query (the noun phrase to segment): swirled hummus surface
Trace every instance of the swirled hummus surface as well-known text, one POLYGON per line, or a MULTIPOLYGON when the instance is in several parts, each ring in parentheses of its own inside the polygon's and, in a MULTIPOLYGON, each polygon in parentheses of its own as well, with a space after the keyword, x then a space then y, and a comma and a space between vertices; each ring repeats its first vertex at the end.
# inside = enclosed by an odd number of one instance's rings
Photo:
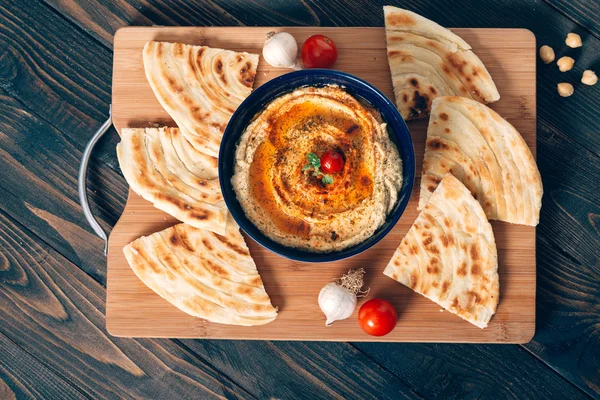
POLYGON ((390 139, 386 127, 377 111, 337 86, 303 87, 275 99, 258 113, 242 135, 236 150, 236 162, 232 183, 238 200, 248 218, 267 236, 277 242, 287 246, 315 252, 337 251, 360 243, 372 235, 385 221, 396 202, 402 183, 402 165, 397 149, 390 139), (311 169, 306 169, 308 153, 312 153, 320 157, 327 151, 334 151, 342 155, 344 162, 341 171, 330 174, 333 182, 327 183, 311 169))

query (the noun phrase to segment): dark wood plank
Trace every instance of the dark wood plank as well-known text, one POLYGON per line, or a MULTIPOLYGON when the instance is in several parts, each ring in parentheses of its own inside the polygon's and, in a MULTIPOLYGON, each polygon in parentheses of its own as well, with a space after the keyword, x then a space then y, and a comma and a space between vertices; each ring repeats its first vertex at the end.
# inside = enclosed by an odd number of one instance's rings
MULTIPOLYGON (((86 226, 80 211, 74 201, 76 197, 74 178, 80 153, 58 131, 23 108, 22 104, 8 96, 2 96, 0 104, 1 126, 0 147, 2 154, 0 158, 0 168, 11 172, 0 177, 0 187, 6 188, 10 195, 0 203, 0 207, 17 216, 46 241, 72 258, 100 282, 104 282, 105 268, 93 268, 104 262, 100 252, 100 241, 87 230, 82 228, 86 226)), ((105 166, 97 170, 102 175, 95 181, 103 183, 99 190, 103 193, 126 193, 125 182, 109 168, 105 166)), ((331 390, 327 387, 337 384, 325 384, 318 378, 314 378, 315 383, 311 390, 325 398, 331 390)), ((399 383, 395 382, 392 375, 383 373, 376 381, 385 382, 392 387, 398 386, 398 392, 410 392, 399 383)), ((353 391, 360 390, 347 375, 343 368, 338 368, 336 380, 340 382, 345 381, 353 391)), ((222 350, 234 354, 242 354, 240 349, 225 343, 222 350)), ((109 205, 123 204, 125 199, 119 196, 112 198, 108 196, 109 205)), ((380 368, 367 362, 356 367, 366 371, 380 368)), ((104 210, 108 215, 117 216, 120 210, 104 210)), ((80 345, 88 347, 90 338, 86 338, 80 345)), ((225 365, 231 374, 236 374, 235 369, 225 365)), ((268 389, 273 391, 278 381, 273 381, 274 386, 268 389)), ((382 391, 386 388, 382 384, 377 388, 382 391)), ((97 373, 107 374, 110 372, 98 370, 97 373)), ((271 366, 272 358, 267 365, 271 366)), ((272 357, 280 357, 277 353, 272 357)), ((103 291, 99 296, 104 297, 103 291)))
POLYGON ((263 398, 275 395, 290 398, 300 390, 311 393, 313 398, 341 398, 352 393, 361 398, 412 398, 410 388, 348 345, 336 344, 337 349, 328 350, 324 344, 299 345, 293 344, 274 345, 266 342, 185 341, 183 346, 169 340, 141 340, 110 338, 104 328, 104 289, 67 260, 43 244, 5 214, 0 211, 0 245, 4 250, 0 263, 0 339, 2 334, 45 363, 50 363, 53 368, 89 397, 95 398, 99 396, 171 398, 227 396, 247 398, 252 395, 263 398), (226 377, 231 376, 247 385, 243 389, 226 377), (215 369, 208 364, 220 356, 224 357, 215 369))
POLYGON ((239 341, 197 340, 183 340, 182 342, 193 351, 208 356, 207 360, 219 370, 230 372, 233 379, 245 389, 260 398, 276 398, 287 399, 296 398, 302 394, 313 399, 344 398, 369 399, 385 399, 418 398, 412 387, 381 367, 365 355, 346 343, 239 341))
MULTIPOLYGON (((21 131, 19 127, 24 131, 31 132, 35 124, 28 122, 33 116, 23 119, 10 119, 15 115, 27 115, 27 113, 14 111, 18 109, 18 103, 12 101, 8 98, 4 98, 3 104, 8 106, 1 115, 10 120, 10 126, 15 127, 15 131, 5 132, 4 138, 12 138, 16 142, 21 144, 22 148, 11 147, 7 141, 3 142, 1 148, 10 150, 12 154, 18 154, 26 149, 35 149, 43 154, 63 154, 62 159, 66 160, 66 164, 69 164, 69 159, 64 156, 69 153, 68 149, 60 147, 47 149, 44 147, 46 142, 53 143, 60 143, 60 136, 49 127, 45 127, 46 136, 53 140, 39 142, 43 145, 40 149, 28 142, 18 139, 21 131)), ((320 345, 320 347, 312 350, 313 353, 320 354, 327 354, 328 358, 339 359, 348 359, 348 350, 343 349, 327 348, 333 345, 320 345), (346 354, 346 357, 340 357, 340 354, 346 354)), ((265 354, 274 353, 261 345, 254 343, 249 347, 257 349, 256 358, 263 357, 267 361, 264 372, 266 375, 273 376, 273 373, 269 373, 268 369, 272 367, 272 360, 277 358, 277 351, 269 357, 264 357, 265 354)), ((246 344, 241 344, 241 349, 233 345, 225 343, 219 353, 227 355, 227 360, 231 359, 231 354, 239 354, 245 356, 248 352, 244 348, 246 344)), ((94 239, 96 243, 99 241, 89 234, 82 237, 79 230, 74 229, 71 240, 76 240, 72 246, 77 246, 84 245, 86 241, 94 239)), ((282 368, 277 368, 282 374, 276 373, 272 386, 266 386, 272 390, 276 385, 274 384, 287 376, 292 376, 295 370, 287 371, 282 368)), ((51 175, 46 175, 41 177, 41 181, 47 181, 58 187, 63 187, 64 183, 57 178, 51 175)), ((36 181, 29 184, 17 185, 17 181, 23 183, 23 178, 19 177, 9 186, 26 187, 30 185, 34 187, 41 187, 41 183, 36 181)), ((52 214, 48 212, 42 212, 39 204, 36 208, 35 213, 40 215, 45 219, 53 220, 52 214)), ((35 164, 32 160, 23 160, 31 170, 36 171, 39 169, 39 173, 45 173, 41 167, 34 168, 35 164)), ((42 205, 49 208, 52 203, 60 204, 67 202, 62 199, 52 201, 52 197, 48 204, 42 205)), ((52 165, 54 164, 46 164, 45 168, 56 171, 60 171, 64 166, 60 168, 52 165)), ((239 364, 233 364, 229 372, 234 374, 239 368, 239 364)), ((68 224, 62 223, 59 232, 63 232, 66 226, 74 227, 76 224, 68 224)), ((306 359, 301 360, 297 364, 309 364, 306 359)), ((17 194, 16 198, 21 198, 27 195, 23 194, 17 194)), ((69 175, 69 173, 62 173, 59 175, 63 177, 69 175)), ((292 352, 293 345, 285 350, 292 352)), ((367 369, 371 369, 374 367, 365 367, 363 364, 362 368, 367 369)), ((227 367, 227 365, 220 365, 221 369, 227 367)), ((244 376, 244 374, 235 375, 239 380, 239 376, 244 376)), ((343 379, 344 375, 340 373, 341 377, 337 379, 343 379)), ((74 210, 74 215, 77 215, 78 210, 74 210)), ((32 140, 36 140, 35 133, 32 140)), ((105 168, 103 169, 112 172, 110 169, 105 168)), ((193 349, 198 350, 193 346, 189 346, 193 349)), ((287 392, 282 390, 282 395, 287 392)), ((250 357, 251 361, 256 357, 250 357)), ((70 173, 74 174, 76 172, 72 171, 70 173)), ((251 371, 252 365, 249 365, 251 371)), ((38 121, 38 125, 42 124, 38 121)), ((11 204, 15 204, 14 200, 11 204)))
POLYGON ((10 340, 4 335, 0 333, 0 346, 2 353, 0 360, 0 399, 37 399, 41 398, 68 399, 87 399, 86 395, 80 392, 38 360, 10 340))
MULTIPOLYGON (((55 196, 50 189, 43 190, 45 181, 52 187, 65 188, 59 191, 75 197, 74 189, 62 180, 75 174, 75 167, 68 155, 74 152, 61 138, 61 134, 18 107, 19 103, 6 97, 1 102, 4 107, 1 114, 6 120, 4 135, 0 147, 22 162, 20 169, 13 169, 16 177, 11 181, 5 181, 2 186, 16 187, 17 192, 4 207, 13 206, 26 199, 25 204, 38 198, 49 199, 44 204, 36 203, 32 206, 24 206, 33 213, 31 219, 25 218, 26 214, 19 209, 14 209, 16 214, 35 225, 35 217, 50 222, 61 235, 69 234, 66 241, 74 248, 84 247, 86 243, 94 247, 96 254, 99 248, 99 240, 79 227, 86 225, 83 221, 70 222, 62 220, 54 214, 64 215, 65 210, 58 211, 57 207, 65 207, 67 199, 55 196), (42 191, 49 194, 29 199, 28 192, 18 190, 34 186, 38 195, 42 191), (47 140, 39 140, 36 127, 40 128, 47 140), (26 181, 28 175, 41 175, 32 181, 26 181), (44 155, 44 166, 39 166, 37 160, 44 155), (23 132, 30 132, 31 138, 22 137, 23 132), (34 146, 28 140, 39 142, 39 146, 34 146), (17 175, 20 170, 23 175, 17 175), (49 143, 54 147, 47 147, 49 143)), ((205 354, 220 354, 222 358, 219 362, 211 356, 210 361, 221 370, 226 371, 247 390, 258 391, 259 396, 274 393, 284 397, 293 393, 287 385, 280 388, 277 384, 300 372, 308 376, 312 374, 315 387, 311 389, 317 393, 322 389, 324 397, 331 389, 340 386, 339 382, 345 382, 344 389, 363 394, 359 386, 353 383, 360 371, 371 371, 364 377, 370 381, 378 367, 367 362, 363 354, 360 358, 344 344, 303 344, 298 351, 295 344, 282 345, 278 344, 219 342, 208 344, 211 348, 202 351, 206 342, 198 342, 201 346, 185 344, 196 353, 205 354), (351 371, 343 364, 337 364, 335 383, 321 378, 324 360, 343 360, 357 367, 351 371), (256 388, 252 380, 248 381, 244 369, 249 374, 257 369, 253 360, 264 359, 260 374, 269 377, 256 388), (295 368, 279 364, 275 372, 271 371, 274 361, 280 358, 282 353, 294 360, 295 368), (314 359, 304 354, 322 354, 324 359, 311 368, 314 359), (237 356, 242 358, 236 362, 230 361, 237 356), (363 360, 360 364, 357 359, 363 360)), ((372 379, 378 382, 387 382, 385 386, 374 386, 383 393, 393 383, 402 389, 402 385, 392 376, 382 372, 384 378, 372 379)), ((100 192, 115 191, 115 182, 110 183, 110 178, 114 178, 114 172, 108 168, 100 168, 99 172, 109 174, 98 181, 107 182, 113 187, 102 187, 100 192)), ((75 218, 80 217, 79 210, 75 207, 68 213, 75 218)), ((46 235, 44 229, 39 229, 40 233, 48 240, 55 235, 46 235)), ((120 198, 115 203, 121 203, 125 200, 120 198)), ((410 392, 408 388, 404 388, 402 392, 410 392)), ((102 263, 96 256, 96 263, 102 263)), ((368 382, 360 382, 367 387, 368 382)))
MULTIPOLYGON (((91 398, 190 398, 248 398, 252 396, 194 354, 170 340, 136 340, 109 337, 105 329, 105 289, 77 267, 50 248, 5 214, 0 212, 0 277, 0 332, 27 352, 47 365, 91 398)), ((19 382, 27 382, 27 377, 18 376, 19 382)), ((35 386, 42 385, 44 381, 34 381, 35 386)), ((6 361, 4 353, 1 358, 6 361)))
POLYGON ((436 346, 416 344, 354 343, 355 347, 366 353, 412 387, 419 396, 429 399, 505 399, 509 398, 528 399, 588 399, 587 395, 566 379, 549 369, 545 363, 529 356, 528 352, 519 346, 491 345, 464 345, 440 344, 436 346))
POLYGON ((582 37, 586 36, 590 33, 597 38, 600 38, 600 2, 593 0, 571 0, 567 1, 555 0, 544 0, 562 13, 587 30, 586 32, 579 32, 577 27, 575 27, 576 33, 581 34, 583 33, 582 37))
MULTIPOLYGON (((110 101, 112 61, 111 51, 39 2, 30 0, 7 0, 2 2, 0 17, 0 87, 5 94, 19 101, 40 119, 51 123, 81 151, 95 130, 107 119, 110 101)), ((99 145, 95 155, 114 169, 119 170, 114 147, 118 141, 114 135, 109 135, 99 145)))
POLYGON ((289 381, 290 376, 298 376, 329 385, 330 392, 345 397, 351 392, 354 398, 371 398, 370 392, 380 398, 398 398, 397 389, 389 382, 376 377, 383 374, 363 365, 365 359, 372 359, 394 375, 394 381, 399 381, 410 390, 410 395, 416 398, 430 399, 471 398, 551 398, 567 398, 574 399, 589 398, 585 393, 550 369, 543 363, 518 346, 506 345, 502 346, 358 343, 352 345, 341 343, 289 342, 239 342, 243 351, 235 353, 221 349, 222 341, 193 341, 185 340, 185 344, 198 353, 208 353, 212 364, 220 370, 229 364, 236 371, 235 380, 247 389, 256 388, 260 397, 293 398, 299 387, 280 384, 289 381), (280 357, 285 361, 273 369, 272 360, 280 357))
MULTIPOLYGON (((75 197, 74 188, 69 188, 61 179, 75 173, 75 166, 68 167, 71 161, 68 156, 73 150, 61 142, 60 134, 25 112, 19 111, 19 103, 5 97, 1 103, 6 107, 1 114, 7 121, 5 125, 14 129, 3 133, 4 142, 0 142, 0 147, 7 150, 25 164, 29 170, 41 175, 38 179, 31 182, 25 180, 28 175, 24 172, 25 177, 19 175, 13 181, 3 183, 8 187, 26 188, 36 186, 38 195, 43 182, 48 182, 54 187, 65 188, 63 192, 75 197), (41 126, 48 140, 39 140, 40 146, 34 146, 20 135, 24 132, 33 132, 31 140, 36 140, 35 126, 41 126), (49 163, 46 156, 44 167, 36 166, 36 157, 41 158, 40 154, 63 155, 49 163), (47 148, 47 143, 53 144, 56 148, 47 148), (58 176, 51 175, 46 170, 55 172, 58 176), (21 145, 16 148, 15 143, 21 145)), ((284 397, 290 393, 288 387, 278 388, 277 383, 309 367, 314 360, 301 355, 305 353, 322 354, 328 359, 336 359, 356 363, 352 358, 353 353, 343 344, 304 344, 301 351, 294 351, 295 345, 287 345, 277 352, 269 344, 255 343, 218 342, 210 345, 210 349, 200 352, 211 354, 218 352, 223 358, 219 363, 213 357, 209 360, 220 369, 225 370, 237 381, 246 381, 245 374, 237 371, 247 370, 250 374, 257 366, 253 363, 248 364, 248 360, 265 359, 262 371, 269 381, 256 389, 264 390, 258 394, 267 394, 272 391, 284 397), (275 373, 271 371, 274 360, 278 360, 282 352, 295 359, 296 368, 285 368, 279 365, 275 373), (230 361, 237 355, 243 359, 235 363, 230 361), (255 354, 251 353, 248 349, 253 349, 255 354)), ((34 207, 24 207, 33 210, 34 217, 40 217, 44 220, 52 221, 56 226, 56 231, 62 234, 69 232, 68 242, 74 249, 84 245, 89 241, 98 252, 99 240, 89 233, 82 235, 83 230, 78 226, 85 226, 85 222, 68 223, 54 216, 53 212, 61 214, 53 204, 63 207, 67 199, 53 197, 48 188, 48 203, 34 203, 34 207)), ((354 379, 349 371, 345 371, 340 363, 337 380, 350 382, 354 379)), ((18 192, 9 204, 18 204, 18 199, 28 200, 27 192, 18 192)), ((378 369, 365 362, 357 365, 357 371, 378 369)), ((100 168, 100 172, 109 174, 101 180, 102 183, 115 174, 109 168, 100 168)), ((315 380, 321 382, 321 372, 314 366, 315 380)), ((247 390, 253 389, 252 381, 242 383, 247 390)), ((114 186, 101 188, 101 192, 114 191, 114 186)), ((195 345, 186 345, 196 352, 203 350, 195 345)), ((80 216, 76 206, 71 213, 74 217, 80 216)), ((377 379, 386 382, 394 379, 388 375, 387 379, 377 379)), ((328 384, 320 383, 318 387, 328 388, 328 384)), ((16 210, 17 215, 24 216, 24 212, 16 210)), ((349 383, 345 383, 354 390, 359 390, 349 383)), ((44 234, 44 230, 40 228, 40 234, 44 234)), ((20 170, 27 171, 23 165, 20 170)), ((197 342, 204 346, 206 342, 197 342)), ((96 258, 96 263, 102 262, 96 258)), ((123 202, 124 198, 116 201, 123 202)))
MULTIPOLYGON (((89 228, 78 203, 77 190, 77 174, 81 152, 70 139, 31 112, 0 89, 0 168, 3 172, 0 176, 0 187, 3 191, 0 201, 0 208, 27 226, 49 244, 100 282, 106 282, 105 258, 102 252, 103 243, 89 228)), ((105 228, 110 231, 123 209, 127 193, 126 181, 118 174, 97 160, 90 167, 90 200, 94 211, 105 228)))
MULTIPOLYGON (((568 99, 559 99, 554 86, 563 78, 578 82, 581 71, 594 62, 590 57, 598 53, 598 41, 590 36, 582 57, 577 59, 575 70, 568 74, 560 74, 551 66, 541 65, 538 80, 540 128, 548 141, 547 152, 541 143, 538 155, 546 154, 547 160, 540 162, 547 194, 553 192, 553 185, 562 180, 563 184, 555 193, 556 203, 548 213, 544 207, 538 245, 548 257, 538 253, 540 271, 538 319, 538 335, 528 348, 563 374, 574 379, 591 394, 598 395, 598 381, 597 332, 589 299, 598 297, 593 284, 591 297, 586 297, 590 276, 597 277, 597 260, 589 249, 594 243, 589 226, 597 227, 598 213, 590 204, 589 191, 599 186, 587 183, 590 176, 597 177, 597 159, 592 154, 600 154, 597 116, 594 111, 599 99, 597 90, 576 85, 576 94, 568 99), (569 169, 567 164, 580 159, 581 152, 585 154, 580 163, 585 167, 577 174, 579 165, 569 169), (585 238, 584 255, 581 259, 576 239, 585 238), (560 159, 559 166, 565 166, 565 172, 555 171, 555 156, 560 159), (582 264, 586 268, 587 277, 578 273, 582 264), (584 190, 583 200, 578 200, 579 190, 584 190), (571 139, 577 140, 583 147, 573 144, 571 139), (560 231, 559 240, 553 235, 560 231)), ((71 138, 80 149, 89 136, 89 126, 100 123, 109 97, 110 81, 110 54, 89 37, 83 34, 33 1, 7 2, 0 8, 0 24, 3 34, 0 38, 1 58, 0 86, 14 99, 19 99, 28 111, 57 126, 58 132, 71 138)), ((504 1, 490 3, 434 2, 424 0, 398 4, 412 9, 448 26, 473 26, 526 27, 534 31, 540 44, 562 43, 566 34, 573 29, 572 23, 543 3, 529 4, 504 1)), ((381 9, 367 1, 342 8, 341 2, 327 3, 290 4, 270 2, 271 11, 252 3, 238 9, 236 4, 225 4, 235 15, 231 18, 246 24, 256 24, 262 19, 285 22, 278 24, 382 25, 381 9), (303 18, 294 21, 294 11, 298 11, 303 18)), ((64 13, 82 27, 94 23, 99 33, 103 30, 103 19, 114 25, 125 8, 128 16, 127 24, 140 20, 144 24, 154 23, 167 14, 171 24, 180 24, 187 18, 188 24, 211 25, 223 20, 212 16, 203 24, 201 13, 180 14, 177 8, 181 4, 142 5, 142 14, 129 2, 98 2, 98 12, 86 11, 89 19, 79 22, 77 13, 64 13), (118 11, 111 14, 109 4, 118 11)), ((413 373, 430 376, 425 365, 413 373)), ((59 11, 73 2, 64 1, 56 6, 59 11)), ((95 34, 97 38, 105 41, 112 35, 95 34)), ((220 351, 224 360, 230 357, 226 348, 220 351)), ((269 358, 272 368, 281 364, 273 358, 269 358)), ((73 223, 75 227, 84 230, 85 223, 73 223)), ((107 150, 114 148, 115 141, 107 143, 107 150)), ((395 361, 388 361, 385 366, 390 369, 395 361)), ((96 268, 100 271, 105 267, 96 262, 96 268)), ((429 351, 438 347, 424 346, 429 351)), ((19 202, 19 194, 12 198, 19 202)), ((515 374, 510 380, 519 379, 515 374)))
MULTIPOLYGON (((460 0, 448 1, 440 0, 432 1, 418 0, 409 2, 397 1, 390 4, 409 8, 446 26, 463 27, 521 27, 533 30, 540 44, 549 44, 556 49, 558 57, 564 53, 576 56, 575 68, 568 73, 560 73, 554 64, 549 65, 539 64, 538 84, 539 100, 539 118, 566 132, 583 146, 600 156, 600 135, 589 129, 595 126, 595 114, 590 112, 600 101, 600 92, 579 82, 584 69, 599 67, 596 54, 600 54, 600 40, 592 36, 586 39, 585 50, 568 50, 563 46, 565 35, 574 29, 573 22, 546 3, 536 3, 505 1, 472 3, 460 0), (574 84, 576 91, 572 97, 565 99, 558 96, 555 85, 565 80, 574 84)), ((312 1, 297 3, 281 1, 270 2, 268 7, 259 2, 228 2, 217 0, 218 5, 239 22, 246 25, 383 26, 382 7, 372 2, 348 2, 337 0, 324 4, 312 1)), ((82 7, 72 2, 57 2, 53 0, 45 0, 52 3, 55 8, 76 24, 89 32, 105 32, 97 36, 108 46, 112 41, 106 40, 118 27, 115 23, 107 24, 105 15, 118 7, 115 20, 134 21, 137 0, 120 0, 115 4, 96 0, 82 7), (104 16, 94 18, 100 9, 104 16)), ((184 16, 180 14, 180 3, 161 4, 161 10, 171 17, 166 21, 153 13, 137 14, 144 24, 150 23, 174 25, 212 25, 222 20, 214 20, 208 24, 204 18, 194 19, 201 11, 190 12, 184 16)), ((206 7, 204 2, 188 6, 199 8, 206 7)), ((154 8, 141 7, 143 11, 154 8)))
POLYGON ((590 152, 572 142, 564 135, 551 126, 541 123, 538 130, 538 161, 541 168, 545 191, 537 242, 538 274, 537 309, 537 333, 532 342, 525 347, 546 361, 563 375, 593 396, 600 396, 600 333, 597 328, 598 302, 600 295, 600 205, 600 160, 590 152))
POLYGON ((240 21, 213 2, 206 1, 198 2, 181 1, 161 2, 149 0, 134 0, 126 2, 116 1, 90 0, 83 2, 75 0, 43 0, 50 6, 71 20, 86 27, 89 34, 106 44, 112 46, 112 39, 117 29, 123 26, 134 25, 138 26, 163 25, 235 26, 240 25, 240 21))

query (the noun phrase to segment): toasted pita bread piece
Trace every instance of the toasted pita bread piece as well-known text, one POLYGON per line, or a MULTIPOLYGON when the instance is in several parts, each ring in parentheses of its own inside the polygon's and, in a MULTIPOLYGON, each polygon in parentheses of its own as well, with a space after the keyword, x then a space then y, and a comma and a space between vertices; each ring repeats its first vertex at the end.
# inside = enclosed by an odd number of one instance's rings
POLYGON ((462 97, 439 97, 434 100, 428 129, 422 173, 419 208, 422 209, 439 182, 449 171, 462 181, 480 203, 489 219, 534 226, 538 224, 543 191, 541 177, 534 158, 526 143, 516 129, 493 110, 478 102, 462 97))
POLYGON ((190 158, 181 158, 179 150, 189 150, 192 146, 181 137, 176 128, 148 128, 144 129, 124 128, 121 132, 121 141, 117 146, 117 155, 122 172, 132 189, 143 198, 153 203, 155 207, 192 226, 209 230, 224 235, 228 212, 222 197, 217 174, 217 163, 204 154, 204 158, 198 158, 192 169, 188 169, 190 158))
POLYGON ((473 53, 469 44, 449 30, 432 21, 410 11, 386 5, 384 11, 387 42, 388 58, 397 107, 405 120, 412 120, 427 117, 431 108, 431 102, 435 97, 453 95, 469 97, 483 103, 490 103, 498 100, 500 95, 489 73, 479 58, 473 53))
POLYGON ((250 94, 256 73, 259 55, 219 49, 181 44, 150 41, 143 48, 143 59, 146 76, 158 100, 180 128, 181 132, 197 150, 210 156, 217 158, 222 135, 233 113, 242 101, 250 94))
POLYGON ((499 283, 496 245, 492 229, 480 205, 465 186, 451 174, 446 174, 402 241, 385 270, 384 274, 439 304, 445 309, 481 328, 485 328, 496 310, 499 299, 499 283))
POLYGON ((267 324, 277 317, 277 309, 272 306, 254 262, 236 223, 232 219, 228 224, 227 232, 223 236, 185 224, 181 224, 136 240, 127 245, 123 250, 129 265, 142 282, 166 300, 188 314, 216 323, 248 326, 267 324))

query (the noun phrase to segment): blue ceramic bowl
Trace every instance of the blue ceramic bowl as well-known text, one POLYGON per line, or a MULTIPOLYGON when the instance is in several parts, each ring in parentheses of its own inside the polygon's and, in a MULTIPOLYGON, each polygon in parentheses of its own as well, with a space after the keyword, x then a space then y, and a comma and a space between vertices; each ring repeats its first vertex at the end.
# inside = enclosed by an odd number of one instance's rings
POLYGON ((365 251, 383 238, 396 224, 406 207, 413 187, 415 172, 415 159, 412 141, 407 126, 393 103, 378 90, 370 84, 352 75, 339 71, 315 69, 292 72, 278 77, 257 88, 238 108, 233 115, 223 135, 219 156, 219 177, 224 199, 233 217, 240 227, 253 239, 264 247, 286 258, 306 262, 330 262, 353 256, 365 251), (232 187, 231 178, 234 172, 235 158, 235 151, 240 138, 248 124, 269 102, 282 95, 304 86, 322 86, 334 83, 342 87, 353 96, 364 99, 378 110, 387 124, 389 135, 398 148, 403 164, 403 183, 397 203, 383 225, 370 237, 358 244, 343 250, 327 253, 317 253, 287 247, 272 240, 263 234, 246 216, 232 187))

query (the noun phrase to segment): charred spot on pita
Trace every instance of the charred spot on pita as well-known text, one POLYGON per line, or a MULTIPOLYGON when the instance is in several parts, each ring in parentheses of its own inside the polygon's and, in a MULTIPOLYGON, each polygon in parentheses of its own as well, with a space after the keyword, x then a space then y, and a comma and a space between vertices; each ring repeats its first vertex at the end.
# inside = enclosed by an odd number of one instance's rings
POLYGON ((450 282, 448 281, 444 281, 442 284, 442 294, 445 294, 448 290, 450 286, 450 282))
POLYGON ((457 275, 460 276, 466 276, 467 272, 467 263, 463 261, 460 266, 457 270, 457 275))
MULTIPOLYGON (((416 90, 413 95, 413 103, 411 109, 411 116, 418 116, 429 111, 430 104, 430 100, 428 95, 419 93, 421 91, 416 90)), ((415 79, 416 84, 418 85, 418 81, 415 79)))
POLYGON ((229 239, 224 236, 223 236, 213 233, 213 236, 223 243, 227 248, 241 255, 247 256, 249 253, 247 250, 230 241, 229 240, 229 239))
POLYGON ((393 15, 389 15, 386 19, 388 24, 392 26, 411 26, 416 25, 416 20, 410 16, 405 14, 391 14, 393 15))
POLYGON ((204 245, 207 250, 212 251, 214 250, 214 248, 210 242, 205 238, 202 239, 202 244, 204 245))
POLYGON ((470 248, 470 253, 472 260, 477 260, 480 258, 479 251, 477 244, 473 243, 470 248))
MULTIPOLYGON (((436 137, 432 138, 427 140, 427 147, 431 150, 444 150, 448 149, 448 148, 447 144, 443 142, 443 141, 436 137)), ((435 178, 437 184, 441 181, 439 178, 435 178)))

